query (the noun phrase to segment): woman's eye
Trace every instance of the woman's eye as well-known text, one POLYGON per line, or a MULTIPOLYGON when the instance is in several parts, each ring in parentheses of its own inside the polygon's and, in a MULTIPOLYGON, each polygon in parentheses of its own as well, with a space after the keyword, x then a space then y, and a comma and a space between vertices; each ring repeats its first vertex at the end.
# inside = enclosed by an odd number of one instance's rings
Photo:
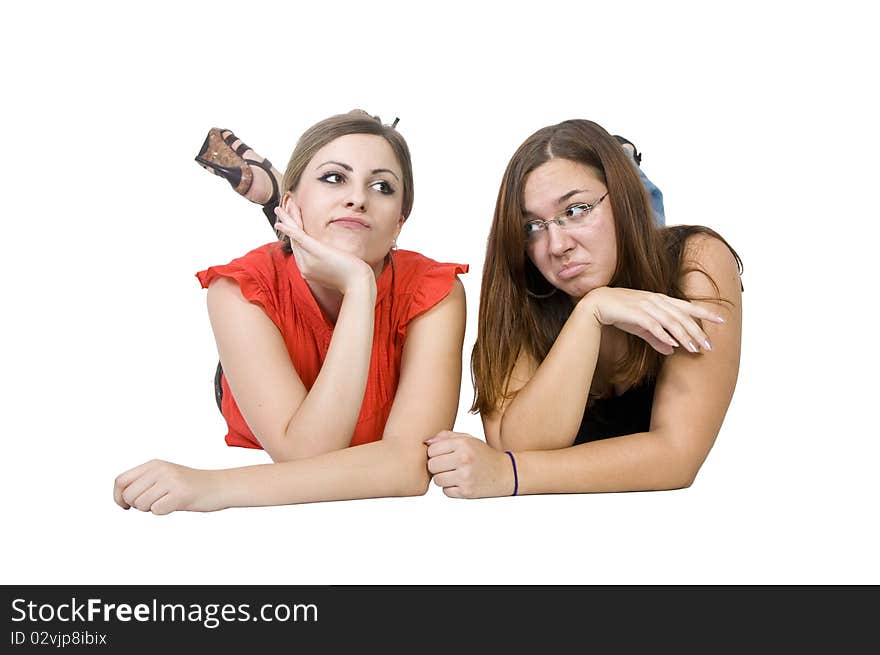
POLYGON ((581 216, 590 210, 590 206, 585 204, 579 204, 568 208, 566 211, 566 216, 571 217, 576 217, 581 216))
POLYGON ((524 229, 527 236, 533 235, 539 232, 542 228, 543 224, 536 222, 532 222, 524 224, 524 229))
POLYGON ((391 185, 384 181, 380 181, 375 183, 370 187, 380 192, 385 195, 389 195, 394 193, 394 190, 391 185))
POLYGON ((319 178, 322 181, 331 184, 338 184, 344 180, 344 178, 341 174, 337 173, 328 173, 319 178))

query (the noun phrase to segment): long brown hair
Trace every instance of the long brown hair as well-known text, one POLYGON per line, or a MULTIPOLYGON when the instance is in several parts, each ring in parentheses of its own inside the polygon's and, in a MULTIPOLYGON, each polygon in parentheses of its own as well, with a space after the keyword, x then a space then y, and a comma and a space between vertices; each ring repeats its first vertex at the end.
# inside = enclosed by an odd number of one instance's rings
MULTIPOLYGON (((530 173, 551 159, 562 158, 590 167, 608 189, 608 199, 613 209, 617 246, 617 265, 609 286, 660 292, 675 298, 688 299, 680 288, 683 244, 688 235, 702 232, 725 241, 711 229, 700 226, 655 227, 650 200, 633 163, 615 138, 596 123, 586 120, 569 120, 542 129, 530 136, 518 149, 507 166, 498 195, 484 263, 478 321, 478 333, 471 360, 475 396, 471 412, 493 412, 508 397, 507 384, 519 354, 523 352, 539 364, 545 358, 572 310, 572 301, 566 294, 559 292, 544 278, 526 254, 523 230, 523 192, 526 179, 530 173)), ((659 354, 645 341, 627 333, 626 355, 617 364, 611 381, 628 388, 656 375, 661 362, 659 354)), ((731 249, 741 269, 740 259, 731 249)))
MULTIPOLYGON (((353 134, 369 134, 381 136, 389 143, 402 169, 402 215, 407 219, 411 211, 414 200, 413 169, 409 150, 404 137, 395 129, 395 125, 385 125, 378 116, 373 116, 362 110, 356 109, 344 114, 334 115, 317 123, 306 130, 299 139, 290 159, 283 177, 280 192, 280 196, 297 188, 305 169, 316 153, 327 144, 342 136, 353 134)), ((284 235, 284 252, 291 254, 289 237, 284 235)))

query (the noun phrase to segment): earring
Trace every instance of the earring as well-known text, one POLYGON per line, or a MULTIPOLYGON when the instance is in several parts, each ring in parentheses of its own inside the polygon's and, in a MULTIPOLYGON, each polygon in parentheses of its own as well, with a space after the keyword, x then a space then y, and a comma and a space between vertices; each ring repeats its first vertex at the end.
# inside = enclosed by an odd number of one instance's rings
POLYGON ((559 290, 555 287, 550 291, 543 294, 537 294, 526 288, 527 295, 533 298, 538 299, 545 299, 549 298, 555 294, 559 290))

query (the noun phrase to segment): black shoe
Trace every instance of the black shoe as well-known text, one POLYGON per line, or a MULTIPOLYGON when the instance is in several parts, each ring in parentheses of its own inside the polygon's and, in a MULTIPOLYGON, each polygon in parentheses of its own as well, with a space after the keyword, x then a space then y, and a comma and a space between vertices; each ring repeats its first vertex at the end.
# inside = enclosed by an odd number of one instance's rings
POLYGON ((642 156, 633 143, 627 139, 621 136, 617 135, 613 135, 616 140, 622 145, 629 144, 633 149, 633 158, 636 164, 640 167, 642 156))

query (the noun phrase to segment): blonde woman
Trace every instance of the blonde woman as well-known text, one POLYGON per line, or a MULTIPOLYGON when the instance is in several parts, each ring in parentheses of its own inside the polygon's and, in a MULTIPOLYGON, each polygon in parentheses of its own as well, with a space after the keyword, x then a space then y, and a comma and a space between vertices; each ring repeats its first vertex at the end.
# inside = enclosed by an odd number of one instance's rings
POLYGON ((209 511, 232 507, 275 505, 320 501, 424 494, 429 482, 424 439, 452 426, 458 409, 466 296, 457 275, 468 270, 464 265, 439 263, 414 252, 396 249, 396 240, 413 206, 412 168, 406 142, 394 128, 358 110, 321 121, 302 134, 280 183, 270 165, 231 147, 219 130, 210 135, 199 157, 225 176, 239 170, 238 190, 253 186, 254 195, 279 184, 279 206, 270 208, 277 218, 274 226, 284 240, 268 243, 227 264, 210 267, 197 275, 207 292, 208 310, 222 365, 218 372, 218 400, 228 427, 228 445, 264 449, 274 463, 226 470, 200 470, 153 459, 116 477, 113 499, 122 507, 163 514, 178 510, 209 511))

